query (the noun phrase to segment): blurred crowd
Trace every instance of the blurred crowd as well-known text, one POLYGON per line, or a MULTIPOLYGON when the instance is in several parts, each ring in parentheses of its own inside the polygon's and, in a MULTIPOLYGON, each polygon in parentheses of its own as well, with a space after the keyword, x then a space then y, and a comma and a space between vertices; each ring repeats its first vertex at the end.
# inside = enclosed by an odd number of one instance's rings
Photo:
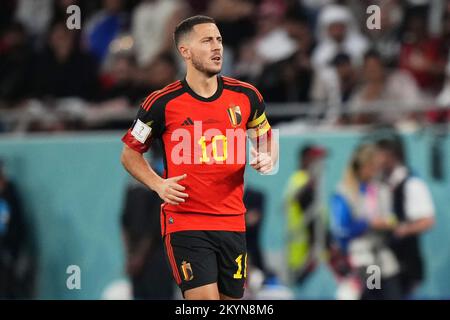
MULTIPOLYGON (((82 113, 92 119, 108 115, 120 115, 137 106, 147 94, 185 75, 172 40, 173 29, 180 20, 195 14, 204 14, 215 18, 224 40, 224 63, 222 73, 254 84, 262 93, 268 104, 297 103, 312 109, 320 107, 321 117, 333 124, 369 124, 382 121, 389 122, 400 115, 415 120, 425 114, 414 112, 426 108, 425 118, 434 122, 446 122, 450 117, 449 112, 436 106, 450 106, 450 2, 443 0, 381 0, 377 1, 359 0, 207 0, 4 0, 0 4, 0 110, 21 110, 28 115, 27 130, 33 131, 89 128, 89 124, 80 120, 82 113), (365 10, 372 4, 379 5, 381 29, 368 29, 367 19, 372 15, 365 10), (67 27, 67 19, 74 13, 66 8, 78 4, 81 14, 81 28, 72 30, 67 27), (48 110, 60 112, 72 120, 62 123, 51 116, 48 110)), ((0 121, 0 132, 17 130, 17 125, 0 121)), ((107 126, 116 128, 128 125, 129 119, 121 121, 119 116, 107 126)))
POLYGON ((378 137, 379 131, 361 140, 352 153, 349 161, 329 200, 323 196, 323 166, 328 154, 327 149, 320 145, 308 145, 301 149, 298 156, 299 164, 298 169, 292 173, 287 185, 285 198, 286 228, 286 252, 285 256, 289 283, 299 286, 300 290, 306 290, 304 285, 322 262, 326 262, 334 276, 337 284, 336 299, 399 299, 412 298, 427 276, 428 261, 423 254, 420 243, 422 235, 431 230, 435 223, 435 205, 428 185, 421 177, 424 172, 419 172, 409 164, 403 140, 395 131, 386 131, 378 137))

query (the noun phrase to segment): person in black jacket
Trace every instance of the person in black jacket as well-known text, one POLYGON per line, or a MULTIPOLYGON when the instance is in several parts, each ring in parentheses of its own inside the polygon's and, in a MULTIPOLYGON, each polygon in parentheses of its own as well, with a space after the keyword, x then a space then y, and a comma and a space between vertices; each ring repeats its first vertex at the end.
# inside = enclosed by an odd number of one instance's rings
POLYGON ((265 266, 260 244, 260 231, 264 215, 265 207, 265 197, 263 193, 258 190, 251 188, 246 188, 244 195, 244 202, 247 209, 246 218, 247 234, 247 249, 249 257, 249 263, 259 269, 265 274, 268 273, 265 266))
POLYGON ((21 260, 26 252, 27 236, 25 221, 21 206, 21 200, 18 192, 15 186, 6 176, 3 169, 3 165, 0 159, 0 299, 4 299, 31 298, 33 282, 31 278, 26 278, 30 275, 29 268, 30 264, 26 263, 29 259, 21 260), (26 262, 21 266, 25 268, 18 268, 20 261, 26 262))
POLYGON ((392 235, 391 243, 391 247, 398 260, 400 267, 400 277, 402 294, 406 298, 411 295, 423 279, 425 274, 423 257, 420 248, 419 238, 421 234, 430 229, 434 225, 435 219, 435 210, 431 194, 425 182, 414 174, 411 169, 407 167, 402 142, 397 139, 382 139, 377 142, 378 149, 380 150, 381 160, 385 180, 391 189, 392 195, 392 209, 398 221, 392 235))
POLYGON ((98 94, 99 88, 97 73, 98 66, 94 58, 80 49, 79 40, 79 34, 74 30, 68 30, 64 22, 55 22, 50 31, 46 48, 37 57, 33 70, 33 82, 31 96, 39 98, 52 98, 77 97, 87 100, 96 100, 98 94))
MULTIPOLYGON (((126 252, 126 271, 131 280, 133 297, 134 299, 143 300, 149 300, 172 299, 174 294, 174 288, 172 284, 172 276, 166 261, 160 229, 160 207, 162 203, 158 195, 135 180, 129 184, 126 191, 125 204, 122 216, 122 231, 126 252)), ((152 167, 157 168, 162 163, 162 159, 158 158, 152 160, 152 167)))

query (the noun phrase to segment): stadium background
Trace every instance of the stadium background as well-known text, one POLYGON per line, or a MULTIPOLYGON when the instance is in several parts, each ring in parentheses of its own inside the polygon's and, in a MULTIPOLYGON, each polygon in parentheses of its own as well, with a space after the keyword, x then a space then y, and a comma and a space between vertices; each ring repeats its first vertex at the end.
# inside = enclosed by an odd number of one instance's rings
MULTIPOLYGON (((122 147, 120 137, 136 110, 135 96, 113 102, 108 98, 82 96, 87 92, 75 93, 62 91, 34 92, 32 83, 29 96, 26 90, 8 96, 7 78, 3 75, 0 87, 2 91, 0 113, 0 158, 5 162, 7 175, 17 184, 21 195, 36 255, 37 264, 33 297, 43 299, 100 299, 107 286, 116 280, 124 278, 124 256, 119 223, 128 176, 120 165, 119 156, 122 147), (66 286, 66 267, 73 264, 80 266, 82 274, 82 290, 68 290, 66 286)), ((409 163, 429 185, 436 205, 436 226, 421 239, 427 267, 426 279, 417 294, 420 298, 435 299, 450 298, 450 251, 448 247, 450 230, 449 199, 450 187, 450 139, 447 132, 449 98, 445 67, 447 61, 450 29, 447 22, 450 11, 446 1, 435 1, 432 6, 428 1, 361 1, 363 9, 371 4, 392 5, 402 13, 398 24, 399 30, 409 13, 426 12, 429 32, 441 40, 443 61, 436 59, 430 63, 441 67, 441 73, 436 75, 436 88, 433 84, 416 87, 422 96, 405 107, 402 97, 391 97, 388 102, 381 100, 370 109, 371 118, 363 120, 352 116, 366 113, 361 108, 345 109, 343 103, 335 112, 350 116, 343 121, 329 116, 329 111, 335 107, 331 98, 296 95, 274 96, 272 92, 278 88, 263 83, 261 91, 267 98, 269 116, 280 131, 281 154, 279 174, 263 178, 247 169, 246 182, 266 194, 267 206, 261 242, 267 262, 276 270, 283 268, 284 228, 285 219, 280 188, 285 186, 289 176, 295 170, 297 153, 300 147, 308 142, 318 143, 329 150, 324 172, 326 199, 333 192, 352 151, 361 139, 375 132, 372 127, 381 124, 381 115, 389 115, 389 123, 399 131, 405 142, 409 163), (442 179, 433 178, 432 171, 435 160, 432 150, 438 140, 441 152, 439 156, 444 174, 442 179), (432 15, 443 17, 438 25, 432 15)), ((299 21, 312 29, 321 13, 335 1, 246 1, 264 17, 276 16, 279 24, 296 19, 287 16, 289 6, 295 3, 301 4, 299 21)), ((337 284, 326 266, 322 265, 303 287, 295 289, 295 298, 333 299, 337 284)), ((85 22, 102 9, 101 1, 50 1, 38 12, 68 17, 61 9, 72 3, 80 4, 82 15, 81 34, 85 22)), ((5 45, 5 35, 16 18, 23 21, 34 11, 26 6, 26 1, 2 1, 2 44, 5 45)), ((244 54, 236 55, 238 44, 232 43, 224 55, 237 57, 234 65, 226 65, 225 70, 230 75, 249 80, 258 85, 258 77, 253 74, 244 54)), ((38 53, 51 24, 39 31, 30 20, 25 20, 27 45, 38 53)), ((114 54, 124 54, 109 48, 99 60, 99 93, 107 82, 114 54)), ((179 1, 185 6, 191 6, 189 14, 207 11, 207 1, 179 1)), ((285 52, 274 52, 277 58, 266 57, 266 64, 273 65, 291 55, 296 50, 287 48, 285 52)), ((131 15, 144 1, 123 1, 123 12, 131 15)), ((356 71, 361 67, 362 52, 357 58, 350 55, 356 71)), ((349 9, 356 10, 353 1, 337 1, 349 9)), ((234 33, 233 19, 220 17, 234 33)), ((139 72, 152 72, 152 67, 142 62, 139 72)), ((367 16, 364 9, 354 16, 363 22, 367 16)), ((8 46, 2 46, 2 68, 6 59, 8 46)), ((386 60, 394 60, 398 53, 386 54, 386 60)), ((310 67, 313 73, 318 73, 323 66, 310 67)), ((129 55, 133 48, 126 47, 124 51, 129 55)), ((403 41, 400 35, 395 41, 400 45, 403 41)), ((360 22, 360 29, 363 34, 365 23, 360 22)), ((297 82, 298 90, 303 91, 302 83, 297 82)), ((18 73, 17 69, 4 74, 10 75, 18 73)), ((291 42, 283 40, 284 45, 291 46, 291 42)), ((101 53, 91 48, 92 55, 101 53)), ((155 83, 155 79, 150 79, 148 83, 155 83)), ((253 17, 250 13, 244 19, 253 17)), ((89 53, 89 47, 82 46, 89 53)), ((31 75, 38 78, 45 75, 31 75)))

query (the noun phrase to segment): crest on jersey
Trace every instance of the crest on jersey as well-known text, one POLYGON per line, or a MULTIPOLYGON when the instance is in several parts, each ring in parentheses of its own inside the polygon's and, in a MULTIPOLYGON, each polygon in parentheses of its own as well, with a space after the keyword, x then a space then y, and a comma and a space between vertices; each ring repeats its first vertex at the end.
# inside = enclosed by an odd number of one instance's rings
POLYGON ((191 266, 191 264, 186 262, 187 261, 183 261, 181 265, 181 267, 183 275, 185 281, 189 281, 193 279, 194 278, 193 273, 191 266))
POLYGON ((230 121, 234 128, 240 125, 242 121, 242 116, 241 111, 239 106, 233 106, 229 108, 228 107, 227 111, 230 121))

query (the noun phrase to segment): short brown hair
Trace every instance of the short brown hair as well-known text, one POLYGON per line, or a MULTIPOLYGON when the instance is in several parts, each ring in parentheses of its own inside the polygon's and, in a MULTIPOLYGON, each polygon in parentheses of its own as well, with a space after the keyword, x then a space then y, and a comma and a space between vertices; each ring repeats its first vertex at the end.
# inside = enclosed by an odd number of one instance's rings
POLYGON ((207 16, 201 15, 197 15, 188 18, 180 22, 176 27, 173 35, 175 44, 178 47, 181 38, 185 35, 192 31, 192 30, 195 25, 207 23, 211 23, 216 24, 215 20, 212 18, 207 16))

